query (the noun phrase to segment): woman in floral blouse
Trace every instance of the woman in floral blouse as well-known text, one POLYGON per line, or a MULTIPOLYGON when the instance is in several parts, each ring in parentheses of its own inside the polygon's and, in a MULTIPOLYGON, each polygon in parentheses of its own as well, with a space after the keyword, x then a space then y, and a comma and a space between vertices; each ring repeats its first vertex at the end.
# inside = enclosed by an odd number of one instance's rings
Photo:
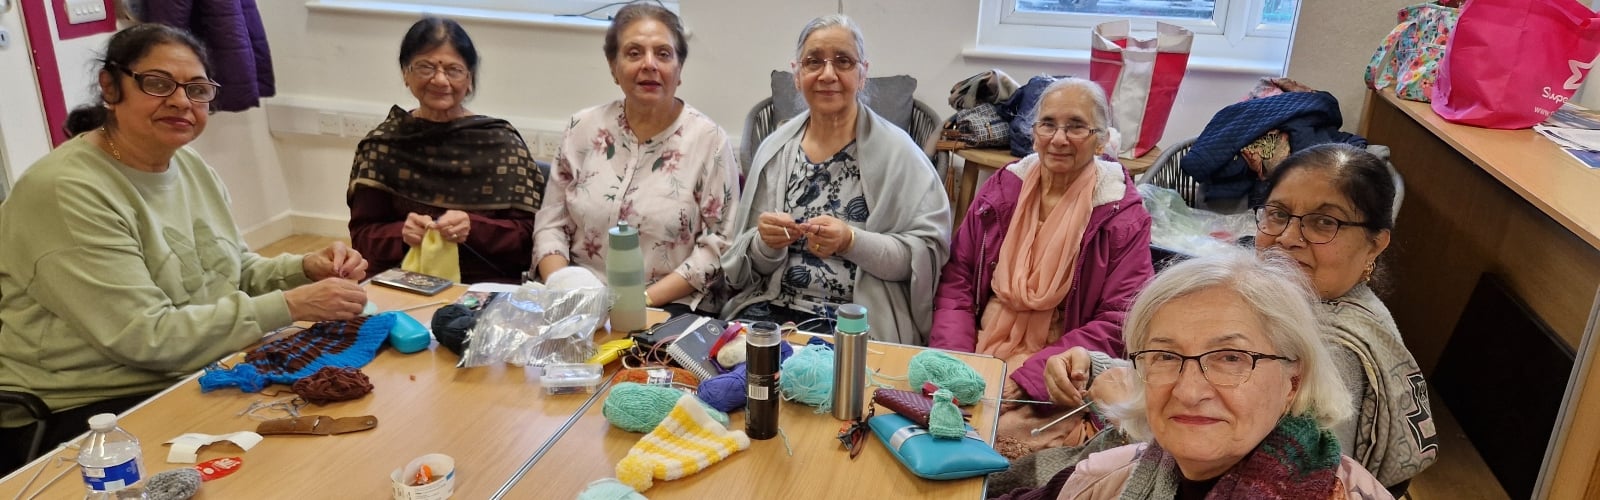
MULTIPOLYGON (((809 109, 774 131, 761 145, 754 157, 736 225, 738 235, 723 260, 728 284, 736 293, 723 310, 724 316, 803 323, 818 318, 831 319, 837 305, 851 302, 866 305, 872 339, 925 346, 931 325, 934 292, 940 269, 949 254, 950 210, 942 185, 925 153, 904 131, 862 105, 859 96, 868 78, 863 37, 857 25, 841 14, 811 20, 800 36, 794 65, 797 85, 809 109)), ((827 324, 801 327, 827 331, 827 324)))
POLYGON ((619 10, 607 32, 604 47, 613 78, 625 93, 623 99, 583 110, 572 116, 554 164, 542 207, 536 218, 533 253, 539 275, 546 277, 569 264, 583 266, 604 279, 607 231, 623 219, 639 230, 647 276, 646 304, 680 314, 700 307, 710 288, 721 276, 720 257, 729 244, 728 221, 737 203, 738 167, 726 133, 707 117, 675 96, 688 49, 678 16, 654 4, 636 3, 619 10))

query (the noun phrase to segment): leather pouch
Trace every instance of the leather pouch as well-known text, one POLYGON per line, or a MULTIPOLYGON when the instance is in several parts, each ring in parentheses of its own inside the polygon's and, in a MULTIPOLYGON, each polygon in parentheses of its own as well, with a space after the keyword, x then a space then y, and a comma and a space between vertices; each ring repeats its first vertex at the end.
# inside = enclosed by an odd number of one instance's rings
MULTIPOLYGON (((874 392, 873 402, 906 418, 919 426, 926 428, 929 423, 933 401, 932 397, 919 392, 896 389, 886 389, 880 388, 874 392)), ((963 419, 971 418, 971 414, 967 410, 961 409, 963 419)))
POLYGON ((303 415, 305 416, 278 419, 261 422, 257 428, 256 433, 263 435, 296 434, 315 435, 329 435, 363 431, 375 428, 378 422, 376 417, 371 415, 363 416, 336 418, 320 415, 303 415))
POLYGON ((873 432, 902 465, 919 477, 938 480, 958 479, 984 475, 1005 470, 1010 466, 1008 460, 981 438, 971 426, 967 426, 967 435, 961 439, 938 439, 900 414, 886 414, 868 418, 868 424, 873 432))

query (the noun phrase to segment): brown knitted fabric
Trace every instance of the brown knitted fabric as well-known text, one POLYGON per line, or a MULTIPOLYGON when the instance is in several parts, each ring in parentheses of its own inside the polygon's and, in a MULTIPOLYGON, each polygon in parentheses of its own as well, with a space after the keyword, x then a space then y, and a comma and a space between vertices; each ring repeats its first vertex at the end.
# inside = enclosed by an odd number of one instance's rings
POLYGON ((340 322, 329 321, 316 323, 305 332, 268 343, 246 354, 246 362, 261 366, 264 374, 270 375, 276 372, 293 373, 305 368, 315 359, 325 353, 341 353, 353 346, 356 342, 359 329, 368 319, 364 316, 359 316, 353 319, 340 322))
POLYGON ((358 369, 354 368, 324 367, 313 374, 292 384, 292 390, 310 403, 324 405, 332 402, 356 399, 370 393, 373 387, 367 376, 358 369))
POLYGON ((691 387, 698 387, 701 381, 691 372, 685 369, 676 367, 655 367, 653 368, 631 368, 623 370, 617 378, 616 382, 632 382, 644 384, 648 383, 649 377, 649 371, 655 369, 669 369, 673 375, 672 379, 674 383, 678 383, 685 384, 691 387))

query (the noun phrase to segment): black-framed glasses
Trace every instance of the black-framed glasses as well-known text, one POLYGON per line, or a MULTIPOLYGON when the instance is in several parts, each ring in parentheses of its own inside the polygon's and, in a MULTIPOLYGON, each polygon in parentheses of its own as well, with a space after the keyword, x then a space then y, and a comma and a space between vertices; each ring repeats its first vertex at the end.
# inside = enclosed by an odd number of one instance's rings
POLYGON ((118 67, 120 71, 132 77, 142 92, 153 97, 168 97, 175 93, 179 87, 183 88, 186 97, 194 103, 209 103, 215 99, 221 85, 214 82, 193 82, 181 83, 167 76, 156 74, 135 72, 127 68, 118 67))
POLYGON ((1286 231, 1291 221, 1299 218, 1301 237, 1310 244, 1323 244, 1333 241, 1343 226, 1369 227, 1368 223, 1345 221, 1329 215, 1317 213, 1294 214, 1281 207, 1270 205, 1254 207, 1254 213, 1258 230, 1267 235, 1280 236, 1286 231))
POLYGON ((1071 123, 1064 125, 1058 125, 1053 122, 1036 122, 1033 126, 1033 130, 1036 138, 1053 138, 1058 131, 1065 133, 1066 137, 1072 140, 1082 140, 1087 138, 1092 135, 1100 133, 1104 130, 1081 124, 1071 123))
MULTIPOLYGON (((441 71, 441 66, 427 61, 418 61, 413 63, 408 67, 408 71, 413 75, 424 80, 432 78, 441 71)), ((442 65, 442 71, 447 79, 453 81, 460 81, 466 78, 469 74, 469 70, 464 66, 453 64, 442 65)))
POLYGON ((1165 350, 1145 350, 1132 353, 1128 356, 1133 363, 1135 371, 1148 384, 1158 386, 1170 385, 1178 381, 1189 360, 1196 361, 1205 379, 1214 386, 1229 387, 1240 385, 1248 380, 1259 361, 1265 359, 1292 363, 1298 361, 1289 357, 1235 349, 1219 349, 1192 356, 1188 356, 1165 350))
POLYGON ((843 55, 839 55, 832 58, 827 58, 807 57, 801 60, 801 68, 808 73, 820 73, 824 68, 824 66, 831 64, 836 72, 849 72, 854 70, 859 61, 849 56, 843 55))

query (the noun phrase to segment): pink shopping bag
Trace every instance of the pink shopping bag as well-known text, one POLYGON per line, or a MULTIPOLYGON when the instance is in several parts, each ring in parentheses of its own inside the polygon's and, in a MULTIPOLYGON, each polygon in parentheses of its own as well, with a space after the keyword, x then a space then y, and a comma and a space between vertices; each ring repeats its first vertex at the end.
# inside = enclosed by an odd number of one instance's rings
POLYGON ((1132 158, 1142 156, 1157 144, 1163 133, 1186 69, 1194 33, 1180 26, 1158 22, 1156 38, 1142 40, 1130 37, 1130 21, 1123 20, 1103 23, 1093 29, 1090 68, 1091 79, 1103 88, 1109 99, 1114 122, 1120 133, 1121 157, 1132 158))
POLYGON ((1433 110, 1448 121, 1489 128, 1508 129, 1527 128, 1542 121, 1577 91, 1600 53, 1600 16, 1575 0, 1470 0, 1463 8, 1440 65, 1432 103, 1433 110))

